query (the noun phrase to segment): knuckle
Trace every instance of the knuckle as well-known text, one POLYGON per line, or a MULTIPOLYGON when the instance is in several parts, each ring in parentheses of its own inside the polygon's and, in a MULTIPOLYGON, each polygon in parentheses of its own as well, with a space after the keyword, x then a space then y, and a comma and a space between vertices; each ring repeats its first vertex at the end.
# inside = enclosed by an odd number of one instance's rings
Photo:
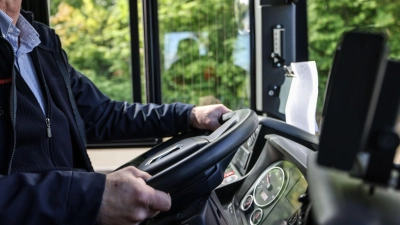
POLYGON ((142 172, 144 176, 149 177, 150 177, 152 176, 148 173, 144 171, 140 171, 142 172))
POLYGON ((135 174, 136 174, 138 169, 132 166, 128 166, 130 167, 127 167, 127 169, 130 173, 135 174))
POLYGON ((136 171, 137 169, 136 168, 132 166, 128 166, 127 168, 131 171, 136 171))
POLYGON ((150 195, 145 191, 140 191, 137 196, 137 200, 140 205, 148 206, 149 205, 149 201, 150 195))

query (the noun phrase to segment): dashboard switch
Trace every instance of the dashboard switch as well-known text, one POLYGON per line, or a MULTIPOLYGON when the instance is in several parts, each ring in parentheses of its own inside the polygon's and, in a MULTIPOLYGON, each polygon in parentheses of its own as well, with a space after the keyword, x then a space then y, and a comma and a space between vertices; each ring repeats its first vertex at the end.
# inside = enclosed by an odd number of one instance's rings
POLYGON ((235 174, 235 172, 233 171, 229 171, 231 172, 227 172, 224 174, 224 178, 226 178, 235 174))

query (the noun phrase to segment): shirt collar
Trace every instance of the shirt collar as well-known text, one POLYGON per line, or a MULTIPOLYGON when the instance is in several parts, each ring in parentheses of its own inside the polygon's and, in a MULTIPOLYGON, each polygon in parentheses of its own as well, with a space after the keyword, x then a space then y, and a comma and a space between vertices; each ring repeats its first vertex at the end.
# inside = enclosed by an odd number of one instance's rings
MULTIPOLYGON (((27 20, 21 15, 19 17, 15 27, 12 23, 13 20, 7 14, 0 10, 0 27, 2 31, 4 37, 7 39, 7 35, 14 36, 20 36, 21 47, 20 48, 21 52, 19 53, 25 53, 30 52, 34 48, 40 44, 39 34, 37 32, 27 20)), ((16 46, 13 47, 17 50, 16 46)))
POLYGON ((3 36, 5 39, 8 32, 9 28, 12 24, 12 18, 11 18, 5 13, 1 10, 0 11, 0 28, 3 36))
POLYGON ((39 38, 39 34, 37 32, 29 22, 21 15, 20 15, 16 25, 19 29, 21 33, 20 34, 21 42, 22 44, 26 44, 29 51, 30 51, 41 43, 39 38))

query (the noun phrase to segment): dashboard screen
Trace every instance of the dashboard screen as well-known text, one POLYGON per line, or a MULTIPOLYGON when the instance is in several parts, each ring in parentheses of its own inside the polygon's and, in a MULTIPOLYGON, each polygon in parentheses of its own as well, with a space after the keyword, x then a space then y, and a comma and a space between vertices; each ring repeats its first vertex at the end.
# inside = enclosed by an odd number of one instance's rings
POLYGON ((261 191, 260 195, 263 200, 266 201, 268 199, 268 195, 263 191, 261 191))
POLYGON ((238 165, 240 169, 246 169, 247 164, 249 157, 250 154, 249 151, 242 147, 241 146, 236 154, 235 158, 238 165))

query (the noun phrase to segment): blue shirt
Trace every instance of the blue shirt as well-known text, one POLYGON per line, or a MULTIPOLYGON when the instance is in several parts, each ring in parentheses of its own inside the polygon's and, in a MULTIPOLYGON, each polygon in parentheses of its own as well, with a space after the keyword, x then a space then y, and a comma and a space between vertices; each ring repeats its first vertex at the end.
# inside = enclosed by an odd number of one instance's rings
POLYGON ((43 112, 45 113, 44 103, 44 99, 43 94, 40 88, 39 81, 31 58, 29 54, 33 49, 40 44, 39 34, 36 31, 31 25, 24 17, 20 15, 16 24, 16 26, 12 24, 12 19, 7 14, 0 10, 0 28, 2 32, 3 37, 8 40, 11 44, 13 48, 15 56, 15 64, 19 71, 21 75, 35 96, 43 112))

